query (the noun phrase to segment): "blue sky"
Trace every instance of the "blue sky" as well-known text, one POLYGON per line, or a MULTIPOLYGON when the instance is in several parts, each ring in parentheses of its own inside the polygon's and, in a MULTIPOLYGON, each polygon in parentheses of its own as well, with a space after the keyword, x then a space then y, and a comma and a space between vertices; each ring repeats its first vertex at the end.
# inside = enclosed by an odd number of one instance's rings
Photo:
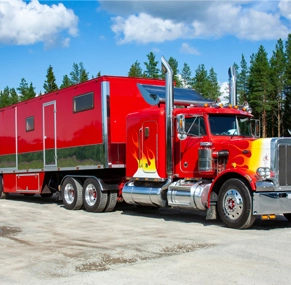
POLYGON ((0 0, 0 91, 7 86, 17 88, 22 78, 36 87, 36 93, 42 91, 48 68, 51 64, 59 86, 61 84, 63 76, 71 72, 73 63, 83 62, 85 68, 89 73, 90 78, 100 71, 102 75, 116 75, 127 76, 130 67, 136 60, 140 62, 142 68, 145 69, 144 63, 147 59, 146 55, 153 52, 159 62, 162 55, 168 58, 172 56, 177 60, 181 71, 185 62, 190 66, 193 76, 199 64, 204 64, 207 70, 213 67, 220 83, 228 81, 227 70, 235 62, 239 64, 243 53, 248 62, 252 53, 256 53, 260 45, 264 46, 270 58, 279 38, 286 40, 291 30, 291 2, 286 0, 278 1, 250 1, 246 0, 212 1, 198 1, 194 0, 178 1, 171 0, 139 1, 95 1, 46 1, 0 0))

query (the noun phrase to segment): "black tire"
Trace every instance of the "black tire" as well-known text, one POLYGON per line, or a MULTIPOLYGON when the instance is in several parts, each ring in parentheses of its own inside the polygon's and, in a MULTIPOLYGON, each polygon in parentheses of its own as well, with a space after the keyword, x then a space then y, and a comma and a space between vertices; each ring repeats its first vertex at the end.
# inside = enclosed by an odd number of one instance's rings
POLYGON ((238 228, 240 229, 249 228, 254 222, 257 217, 252 215, 252 200, 250 192, 248 188, 242 180, 233 178, 226 181, 222 186, 219 193, 218 198, 218 202, 217 207, 220 218, 228 227, 233 228, 238 228))
POLYGON ((81 183, 77 180, 71 177, 66 177, 61 187, 62 197, 63 203, 65 208, 69 210, 77 210, 82 208, 83 204, 83 193, 81 183))
POLYGON ((117 203, 117 192, 110 191, 108 194, 108 199, 107 204, 104 211, 106 212, 110 212, 113 211, 117 203))
POLYGON ((288 213, 284 214, 284 216, 290 223, 291 221, 291 213, 288 213))
POLYGON ((4 178, 0 177, 0 199, 6 199, 8 195, 8 193, 4 193, 3 190, 3 179, 4 178))
POLYGON ((104 192, 101 191, 101 189, 100 185, 96 179, 92 178, 87 178, 83 186, 84 207, 86 211, 91 212, 100 212, 104 211, 105 207, 106 207, 108 198, 108 194, 104 192))
POLYGON ((43 193, 39 195, 43 198, 49 198, 53 196, 53 193, 43 193))

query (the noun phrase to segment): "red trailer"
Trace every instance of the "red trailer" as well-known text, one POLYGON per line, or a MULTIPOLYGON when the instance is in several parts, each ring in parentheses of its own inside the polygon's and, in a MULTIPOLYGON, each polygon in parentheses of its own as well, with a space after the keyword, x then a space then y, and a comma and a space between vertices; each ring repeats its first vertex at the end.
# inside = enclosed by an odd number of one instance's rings
MULTIPOLYGON (((235 228, 249 228, 257 216, 267 219, 275 218, 277 214, 284 214, 287 219, 291 221, 291 138, 258 138, 259 121, 253 119, 250 106, 246 102, 241 106, 237 106, 234 94, 235 88, 231 87, 231 104, 224 105, 219 102, 210 102, 193 90, 180 88, 173 88, 172 71, 166 60, 162 57, 162 64, 166 77, 166 81, 137 78, 102 76, 95 79, 1 109, 0 124, 0 195, 3 199, 8 193, 17 193, 27 195, 39 194, 46 198, 57 192, 68 210, 83 209, 93 212, 112 211, 118 201, 124 201, 130 204, 144 206, 187 208, 206 212, 206 219, 216 219, 217 213, 227 226, 235 228)), ((231 82, 235 82, 232 75, 231 82)))

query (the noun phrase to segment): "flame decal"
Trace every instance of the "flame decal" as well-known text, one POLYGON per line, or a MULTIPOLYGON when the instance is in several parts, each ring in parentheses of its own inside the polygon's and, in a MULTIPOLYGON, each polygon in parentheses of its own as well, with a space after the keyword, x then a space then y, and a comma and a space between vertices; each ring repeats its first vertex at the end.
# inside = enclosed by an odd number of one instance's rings
POLYGON ((133 156, 137 162, 137 170, 133 176, 133 177, 152 178, 160 178, 160 177, 157 172, 156 161, 156 157, 154 151, 149 148, 148 146, 144 145, 144 149, 143 151, 139 144, 139 140, 137 132, 133 132, 135 133, 132 136, 132 140, 133 144, 132 153, 133 156))
POLYGON ((263 166, 270 167, 270 139, 255 139, 257 140, 241 141, 237 141, 235 145, 231 143, 228 147, 231 154, 230 161, 231 166, 235 168, 245 168, 255 172, 257 168, 263 166))

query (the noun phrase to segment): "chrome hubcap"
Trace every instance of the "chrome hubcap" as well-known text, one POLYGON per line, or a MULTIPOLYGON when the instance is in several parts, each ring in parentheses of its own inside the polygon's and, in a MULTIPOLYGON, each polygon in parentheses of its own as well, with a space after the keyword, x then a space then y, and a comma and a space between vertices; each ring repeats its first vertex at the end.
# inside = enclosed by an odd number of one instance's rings
POLYGON ((223 198, 223 209, 226 216, 232 220, 238 219, 242 214, 243 210, 243 200, 240 194, 237 190, 233 189, 229 189, 225 194, 223 198))
POLYGON ((97 195, 97 191, 94 185, 92 184, 88 184, 85 190, 85 198, 87 205, 92 206, 96 203, 97 195))
POLYGON ((72 204, 74 200, 75 194, 74 187, 69 183, 67 184, 66 185, 64 191, 64 197, 66 201, 68 204, 72 204))

